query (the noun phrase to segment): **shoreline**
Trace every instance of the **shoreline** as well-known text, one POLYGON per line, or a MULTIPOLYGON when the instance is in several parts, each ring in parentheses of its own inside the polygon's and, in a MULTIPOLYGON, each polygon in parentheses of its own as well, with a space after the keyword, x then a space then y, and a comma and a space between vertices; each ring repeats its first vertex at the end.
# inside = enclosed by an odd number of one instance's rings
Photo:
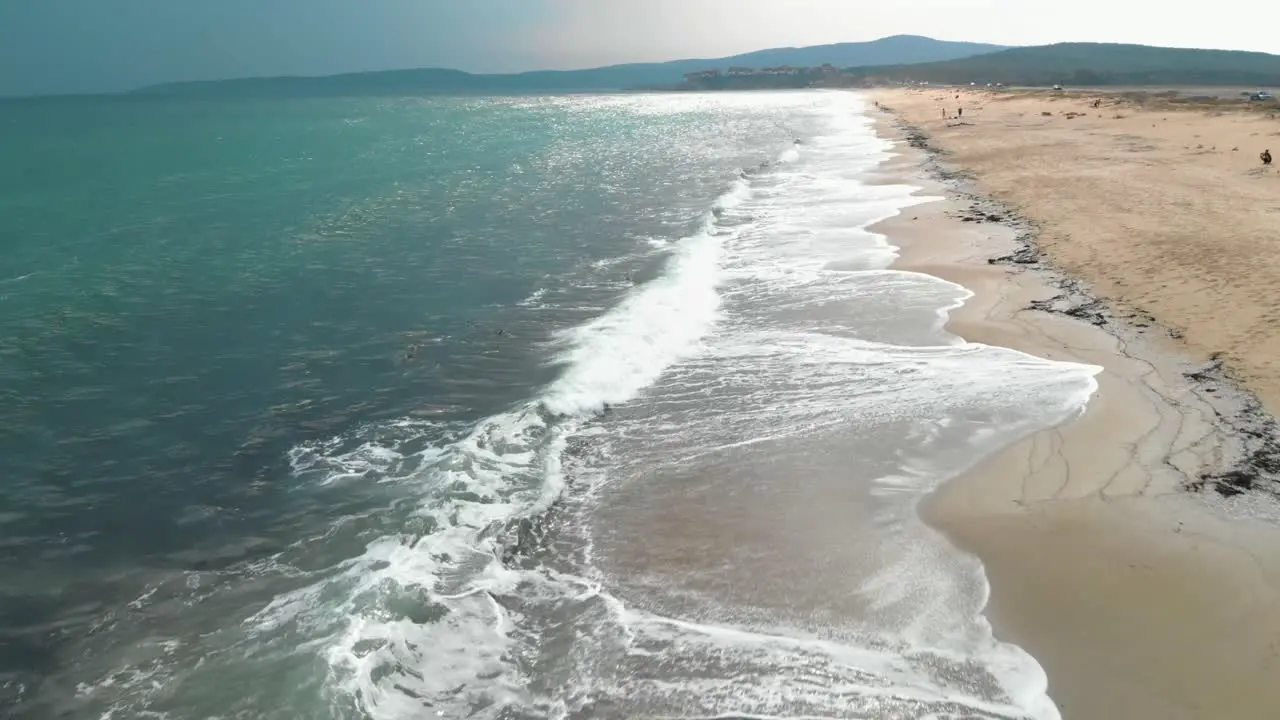
POLYGON ((1149 315, 1115 312, 1045 258, 1036 241, 1041 228, 986 196, 964 168, 950 167, 924 131, 869 109, 881 135, 897 142, 897 155, 878 170, 884 180, 921 186, 919 193, 947 199, 914 207, 871 228, 902 249, 892 268, 924 272, 967 287, 974 295, 948 317, 947 330, 971 342, 1005 346, 1045 358, 1099 365, 1098 388, 1081 417, 1022 440, 934 491, 921 507, 923 519, 983 562, 991 590, 986 614, 1001 640, 1013 641, 1034 656, 1049 676, 1049 693, 1066 719, 1266 717, 1280 700, 1280 562, 1252 551, 1280 546, 1280 527, 1245 517, 1268 497, 1251 490, 1253 477, 1280 465, 1274 421, 1254 395, 1237 385, 1216 359, 1195 365, 1149 315))

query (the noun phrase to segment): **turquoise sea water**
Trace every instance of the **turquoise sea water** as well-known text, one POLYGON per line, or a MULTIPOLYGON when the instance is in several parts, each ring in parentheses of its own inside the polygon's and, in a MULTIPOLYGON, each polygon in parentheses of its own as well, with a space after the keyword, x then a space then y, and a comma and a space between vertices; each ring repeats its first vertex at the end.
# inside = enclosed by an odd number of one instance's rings
POLYGON ((0 117, 0 206, 6 249, 0 260, 0 451, 7 467, 0 494, 2 545, 3 697, 36 698, 41 678, 80 660, 85 637, 167 572, 219 570, 269 556, 344 514, 387 501, 377 487, 344 489, 321 495, 291 474, 286 453, 300 442, 340 435, 381 419, 429 419, 423 443, 511 406, 554 376, 545 344, 555 330, 582 322, 657 269, 653 242, 682 236, 743 165, 756 163, 793 139, 785 114, 695 106, 673 115, 639 112, 629 101, 552 99, 340 100, 224 103, 99 100, 6 103, 0 117), (538 291, 543 303, 520 304, 538 291))
MULTIPOLYGON (((17 718, 280 718, 805 716, 857 711, 860 717, 1056 717, 1035 663, 993 640, 978 614, 986 594, 980 570, 915 522, 910 499, 1001 441, 1076 413, 1092 390, 1091 370, 955 342, 938 321, 965 293, 931 277, 885 270, 893 249, 864 227, 912 203, 911 188, 870 184, 866 176, 886 155, 855 97, 842 93, 514 98, 205 101, 101 99, 4 102, 0 115, 0 459, 0 714, 17 718), (716 566, 756 577, 698 595, 662 566, 627 570, 630 556, 681 534, 659 529, 690 496, 669 496, 672 478, 757 478, 769 466, 783 481, 822 475, 832 441, 859 459, 843 478, 869 519, 826 526, 851 532, 838 546, 878 549, 835 574, 855 597, 909 561, 912 579, 843 631, 786 620, 746 601, 766 568, 753 563, 788 543, 716 566), (927 595, 948 612, 906 602, 927 595)), ((741 501, 732 486, 681 526, 714 528, 716 510, 741 501)), ((676 549, 710 559, 715 544, 676 549)))

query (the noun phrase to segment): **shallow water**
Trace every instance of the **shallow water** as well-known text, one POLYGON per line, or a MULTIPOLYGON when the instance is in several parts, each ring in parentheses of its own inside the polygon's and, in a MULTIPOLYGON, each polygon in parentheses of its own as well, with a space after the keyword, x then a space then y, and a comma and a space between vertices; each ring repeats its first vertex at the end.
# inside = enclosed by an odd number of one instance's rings
POLYGON ((21 717, 706 717, 711 716, 1056 717, 1039 667, 1019 649, 995 642, 980 614, 987 592, 980 566, 919 522, 914 506, 928 490, 1003 444, 1078 413, 1094 389, 1094 370, 961 342, 940 328, 967 291, 926 275, 888 270, 893 247, 864 228, 918 201, 909 187, 865 184, 890 147, 875 136, 856 95, 802 93, 440 100, 343 100, 198 104, 112 101, 74 111, 99 120, 86 132, 63 103, 14 106, 3 211, 21 245, 0 264, 4 426, 3 545, 1 697, 21 717))

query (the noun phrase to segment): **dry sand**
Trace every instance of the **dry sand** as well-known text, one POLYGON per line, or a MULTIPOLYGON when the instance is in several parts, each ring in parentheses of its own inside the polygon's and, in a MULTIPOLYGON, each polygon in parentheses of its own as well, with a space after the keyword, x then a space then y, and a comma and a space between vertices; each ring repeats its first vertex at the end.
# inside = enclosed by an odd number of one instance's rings
POLYGON ((909 181, 950 200, 914 208, 877 228, 904 249, 898 265, 959 282, 977 294, 951 318, 950 329, 968 340, 1012 347, 1045 357, 1100 365, 1099 389, 1082 418, 1025 440, 935 494, 925 509, 927 518, 983 560, 993 587, 989 613, 998 635, 1029 650, 1047 670, 1051 694, 1068 720, 1262 719, 1280 716, 1280 526, 1250 512, 1275 513, 1270 494, 1248 493, 1223 501, 1216 492, 1189 493, 1185 487, 1203 474, 1249 467, 1272 428, 1248 395, 1213 369, 1187 376, 1209 352, 1220 352, 1273 409, 1280 393, 1280 358, 1269 357, 1265 320, 1280 299, 1280 258, 1259 257, 1258 248, 1280 240, 1267 226, 1279 219, 1280 177, 1257 169, 1256 153, 1242 138, 1235 153, 1223 138, 1267 130, 1265 117, 1160 112, 1154 115, 1106 106, 1091 119, 1057 116, 1090 102, 965 94, 966 125, 942 122, 936 92, 883 91, 872 96, 930 134, 929 142, 947 151, 941 165, 904 145, 902 158, 885 169, 886 178, 909 181), (958 216, 1007 218, 1006 207, 986 203, 969 192, 993 195, 1036 224, 1046 263, 988 262, 1001 256, 1035 259, 1017 229, 1003 222, 961 222, 958 216), (1054 266, 1086 281, 1119 311, 1110 314, 1054 266), (1193 154, 1181 138, 1192 137, 1217 151, 1193 154), (1071 311, 1086 321, 1030 306, 1056 296, 1057 302, 1041 308, 1071 311), (974 181, 937 179, 939 172, 968 171, 974 181))
POLYGON ((1095 296, 1148 312, 1161 324, 1181 335, 1188 348, 1204 357, 1217 352, 1274 413, 1280 410, 1280 164, 1264 168, 1257 156, 1267 148, 1280 158, 1280 117, 1249 110, 1239 103, 1190 109, 1151 99, 1144 103, 1118 98, 1106 98, 1098 109, 1091 106, 1096 96, 973 92, 906 90, 875 95, 906 121, 925 130, 948 155, 948 164, 972 173, 982 192, 1007 204, 1041 225, 1038 243, 1063 270, 1090 283, 1095 296), (940 118, 944 108, 953 115, 958 107, 964 107, 963 123, 940 118))

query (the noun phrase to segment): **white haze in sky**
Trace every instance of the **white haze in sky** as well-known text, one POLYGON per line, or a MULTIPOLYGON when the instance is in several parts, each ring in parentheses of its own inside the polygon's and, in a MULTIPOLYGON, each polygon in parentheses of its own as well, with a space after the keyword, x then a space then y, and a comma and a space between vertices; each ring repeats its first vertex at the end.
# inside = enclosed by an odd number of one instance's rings
POLYGON ((1067 41, 1127 42, 1169 46, 1280 51, 1280 8, 1271 0, 1217 0, 1213 3, 1157 0, 0 0, 0 95, 116 91, 159 82, 278 75, 309 75, 419 67, 449 67, 478 72, 587 67, 623 62, 718 57, 767 48, 871 40, 898 33, 1010 45, 1028 45, 1067 41))
POLYGON ((527 49, 550 67, 580 67, 620 62, 723 56, 765 48, 869 40, 893 34, 917 34, 936 38, 1013 45, 1036 45, 1067 41, 1123 42, 1165 46, 1280 51, 1280 5, 1254 0, 1218 0, 1212 3, 1157 0, 547 0, 551 8, 543 23, 524 37, 527 49))

